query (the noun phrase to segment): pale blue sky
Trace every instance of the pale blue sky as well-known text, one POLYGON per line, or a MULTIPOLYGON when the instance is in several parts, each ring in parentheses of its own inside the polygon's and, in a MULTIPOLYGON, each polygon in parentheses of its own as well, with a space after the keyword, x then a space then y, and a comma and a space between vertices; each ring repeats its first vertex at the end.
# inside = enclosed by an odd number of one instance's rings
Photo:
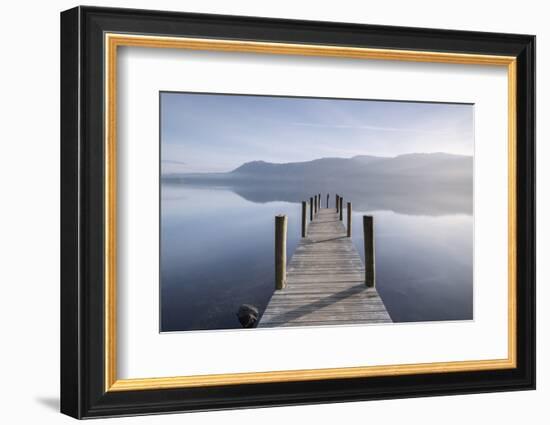
POLYGON ((440 152, 473 155, 474 140, 473 127, 473 105, 452 104, 280 97, 206 94, 174 93, 162 92, 161 97, 161 155, 163 173, 210 172, 227 172, 248 161, 259 160, 278 163, 310 160, 323 157, 351 157, 357 155, 395 156, 400 154, 440 152))

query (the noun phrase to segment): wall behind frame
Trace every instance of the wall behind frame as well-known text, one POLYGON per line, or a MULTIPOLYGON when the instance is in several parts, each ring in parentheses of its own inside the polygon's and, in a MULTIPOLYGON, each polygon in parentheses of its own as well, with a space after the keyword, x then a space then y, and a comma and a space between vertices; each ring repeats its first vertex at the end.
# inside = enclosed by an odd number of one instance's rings
MULTIPOLYGON (((0 391, 5 402, 1 414, 4 422, 16 424, 36 420, 46 424, 75 423, 73 419, 58 414, 59 371, 59 11, 75 6, 78 2, 55 0, 50 2, 11 2, 4 6, 3 20, 0 30, 4 41, 0 84, 3 120, 0 129, 0 178, 3 202, 0 211, 0 256, 3 260, 0 270, 3 290, 0 324, 5 349, 0 352, 0 372, 4 381, 0 391)), ((102 1, 90 2, 99 6, 146 8, 243 15, 487 31, 537 34, 537 90, 538 140, 550 140, 550 125, 539 117, 550 116, 550 83, 545 76, 550 74, 550 29, 546 24, 543 2, 530 0, 520 2, 500 1, 481 2, 469 0, 447 4, 437 1, 358 2, 351 0, 332 2, 282 0, 266 2, 250 0, 214 0, 102 1)), ((254 423, 269 424, 313 420, 321 424, 335 423, 344 419, 356 422, 388 423, 459 424, 489 421, 502 425, 523 422, 541 423, 549 416, 544 403, 550 396, 550 367, 544 359, 550 358, 550 313, 540 305, 550 298, 550 291, 544 283, 550 281, 550 265, 542 260, 538 263, 538 391, 522 392, 280 408, 114 419, 108 423, 143 424, 177 424, 254 423)), ((550 180, 550 168, 538 167, 537 217, 550 217, 550 191, 544 188, 550 180)), ((541 260, 550 255, 550 225, 542 219, 538 223, 537 249, 541 260)), ((539 165, 550 158, 550 145, 540 142, 537 151, 539 165)))

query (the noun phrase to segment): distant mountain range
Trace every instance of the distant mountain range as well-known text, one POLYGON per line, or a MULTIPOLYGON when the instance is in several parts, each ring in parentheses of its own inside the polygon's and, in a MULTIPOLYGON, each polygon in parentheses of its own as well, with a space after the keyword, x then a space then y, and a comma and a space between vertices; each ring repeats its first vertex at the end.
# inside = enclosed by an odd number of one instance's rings
POLYGON ((383 157, 362 155, 349 158, 322 158, 309 161, 284 163, 273 163, 262 161, 254 161, 245 163, 228 173, 209 173, 175 174, 164 175, 163 178, 173 178, 196 182, 203 181, 253 181, 304 182, 327 183, 333 181, 347 181, 351 184, 359 183, 374 179, 401 179, 405 178, 438 181, 471 181, 473 176, 473 158, 469 156, 458 155, 443 153, 414 153, 401 155, 394 157, 383 157))

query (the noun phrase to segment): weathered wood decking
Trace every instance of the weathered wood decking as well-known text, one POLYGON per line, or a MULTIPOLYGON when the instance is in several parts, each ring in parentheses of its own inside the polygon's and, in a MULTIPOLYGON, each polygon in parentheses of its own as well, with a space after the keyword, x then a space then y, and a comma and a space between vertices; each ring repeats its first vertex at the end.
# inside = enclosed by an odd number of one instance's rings
POLYGON ((375 288, 368 288, 365 284, 365 271, 363 263, 350 238, 346 236, 346 230, 335 209, 320 209, 307 228, 307 236, 301 240, 288 266, 286 288, 275 291, 259 322, 258 327, 273 327, 378 323, 391 322, 391 319, 375 288))

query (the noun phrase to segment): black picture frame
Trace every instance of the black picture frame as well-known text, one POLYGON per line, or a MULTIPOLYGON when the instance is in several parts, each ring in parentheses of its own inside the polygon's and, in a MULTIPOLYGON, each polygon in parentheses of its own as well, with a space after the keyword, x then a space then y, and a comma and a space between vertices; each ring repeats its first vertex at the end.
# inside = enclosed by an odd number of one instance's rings
POLYGON ((80 418, 320 403, 535 389, 535 36, 526 35, 443 30, 231 16, 88 7, 78 7, 61 12, 61 413, 80 418), (104 36, 106 32, 131 33, 290 43, 513 56, 517 58, 517 366, 512 369, 288 382, 111 392, 105 392, 104 294, 104 144, 104 36))

